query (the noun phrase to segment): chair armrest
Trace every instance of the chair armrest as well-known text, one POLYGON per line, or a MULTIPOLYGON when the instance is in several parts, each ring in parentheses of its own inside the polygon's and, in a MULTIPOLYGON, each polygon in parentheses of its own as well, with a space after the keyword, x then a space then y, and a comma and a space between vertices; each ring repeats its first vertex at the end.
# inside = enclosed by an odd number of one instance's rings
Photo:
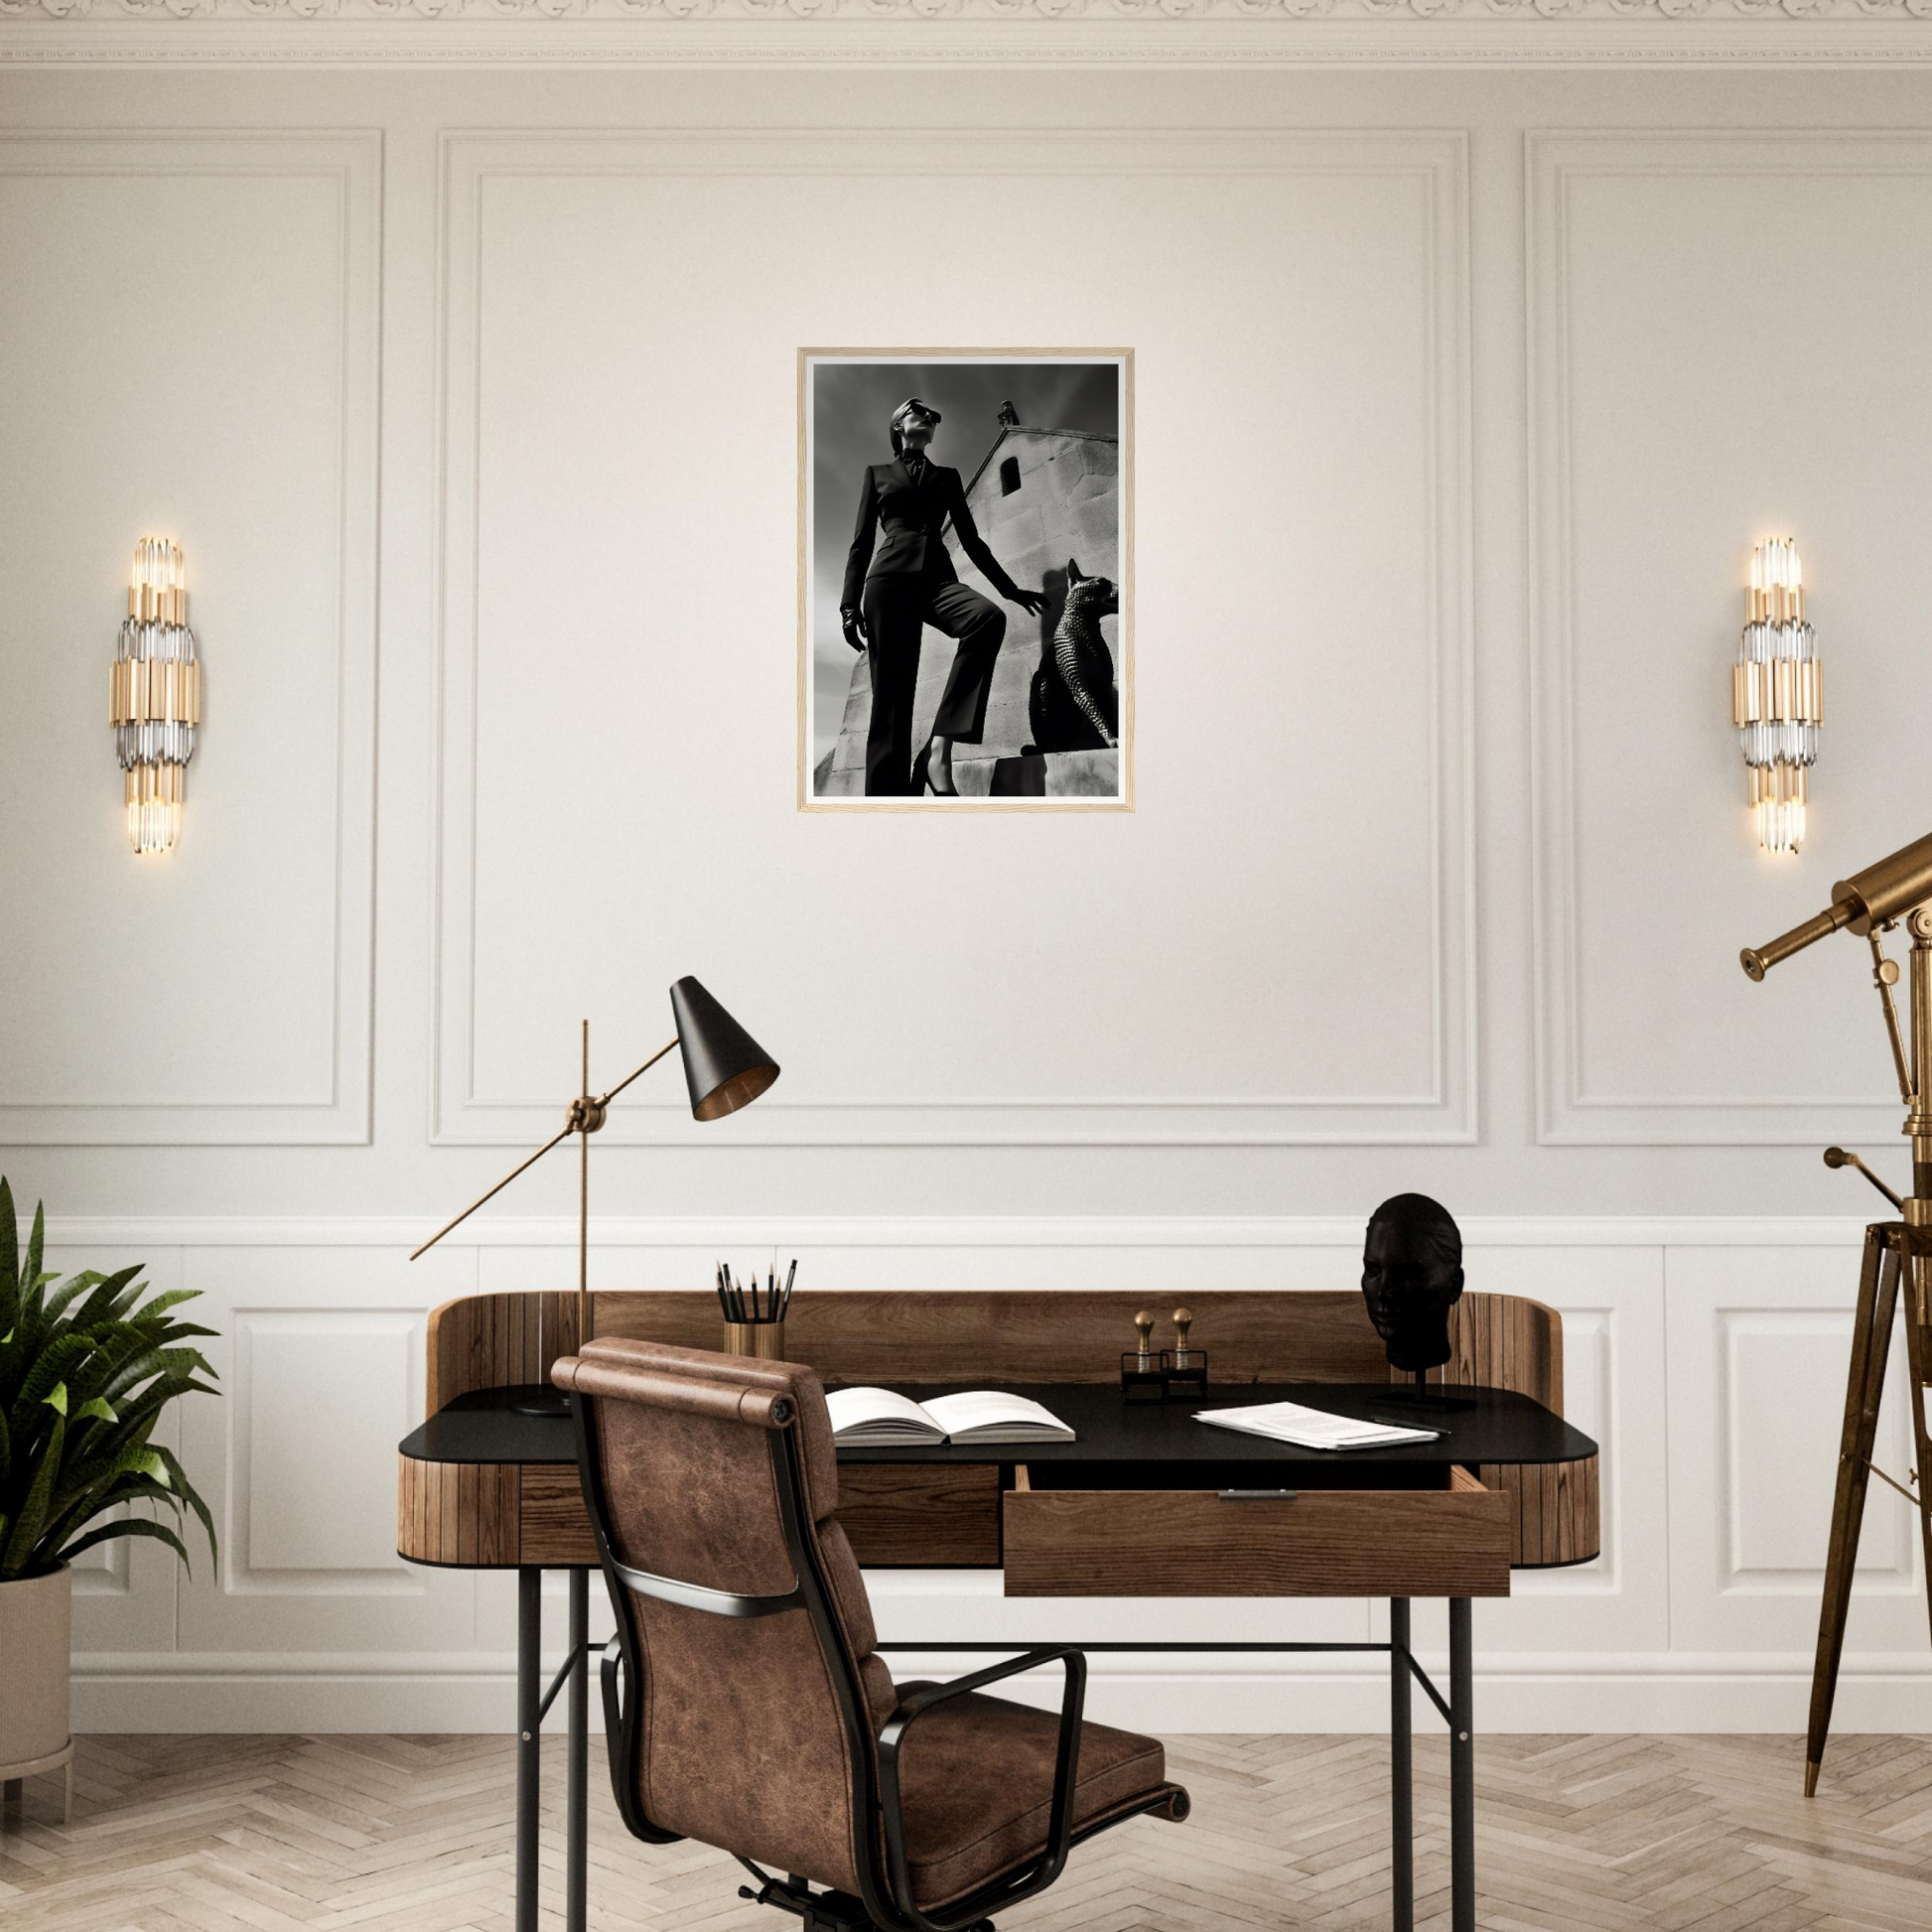
POLYGON ((1040 1860, 1018 1881, 1034 1892, 1052 1882, 1063 1867, 1070 1848, 1074 1798, 1087 1670, 1084 1653, 1072 1647, 1038 1649, 903 1698, 887 1720, 878 1739, 881 1798, 889 1868, 897 1906, 924 1932, 951 1932, 984 1916, 979 1909, 969 1909, 956 1919, 928 1920, 915 1906, 906 1859, 898 1761, 903 1739, 918 1719, 942 1703, 1054 1661, 1062 1664, 1064 1681, 1046 1846, 1040 1860))

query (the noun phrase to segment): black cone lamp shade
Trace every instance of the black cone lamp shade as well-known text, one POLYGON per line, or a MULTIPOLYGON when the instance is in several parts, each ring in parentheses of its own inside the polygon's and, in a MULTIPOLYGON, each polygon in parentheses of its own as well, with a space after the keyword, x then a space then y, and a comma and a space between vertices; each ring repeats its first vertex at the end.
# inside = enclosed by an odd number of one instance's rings
POLYGON ((694 977, 686 976, 672 985, 670 995, 693 1116, 701 1123, 719 1119, 751 1103, 764 1093, 778 1077, 780 1068, 694 977))

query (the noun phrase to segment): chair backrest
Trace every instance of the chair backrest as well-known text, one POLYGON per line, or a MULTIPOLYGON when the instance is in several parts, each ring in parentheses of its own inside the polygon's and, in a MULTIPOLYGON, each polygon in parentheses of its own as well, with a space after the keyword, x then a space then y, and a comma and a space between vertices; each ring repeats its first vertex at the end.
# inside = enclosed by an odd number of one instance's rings
POLYGON ((613 1597, 628 1679, 613 1773, 620 1808, 631 1830, 650 1838, 687 1837, 849 1892, 862 1889, 856 1859, 873 1784, 871 1763, 854 1765, 896 1704, 858 1565, 833 1514, 838 1504, 838 1469, 822 1388, 811 1368, 649 1342, 609 1339, 556 1362, 552 1379, 575 1396, 584 1486, 613 1597))

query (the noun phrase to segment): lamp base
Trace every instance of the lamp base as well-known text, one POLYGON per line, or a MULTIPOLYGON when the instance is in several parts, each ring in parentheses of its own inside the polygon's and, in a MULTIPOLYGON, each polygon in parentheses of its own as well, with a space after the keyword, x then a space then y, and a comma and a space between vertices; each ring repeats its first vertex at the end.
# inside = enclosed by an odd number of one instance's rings
POLYGON ((508 1407, 513 1414, 566 1420, 570 1413, 568 1397, 563 1391, 546 1384, 519 1385, 509 1391, 508 1407))

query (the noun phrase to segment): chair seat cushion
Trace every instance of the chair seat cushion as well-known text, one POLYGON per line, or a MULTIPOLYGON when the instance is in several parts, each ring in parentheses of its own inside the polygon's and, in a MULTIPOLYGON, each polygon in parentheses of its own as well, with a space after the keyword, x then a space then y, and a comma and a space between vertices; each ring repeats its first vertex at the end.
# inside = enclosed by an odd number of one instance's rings
MULTIPOLYGON (((900 1786, 907 1860, 915 1902, 924 1910, 932 1910, 1029 1862, 1046 1843, 1057 1746, 1058 1717, 995 1697, 968 1694, 935 1707, 914 1722, 900 1748, 900 1786)), ((1186 1797, 1165 1781, 1165 1749, 1158 1740, 1089 1722, 1082 1725, 1075 1788, 1075 1834, 1166 1795, 1170 1816, 1184 1816, 1186 1797)), ((924 1686, 902 1685, 900 1696, 924 1686)))

